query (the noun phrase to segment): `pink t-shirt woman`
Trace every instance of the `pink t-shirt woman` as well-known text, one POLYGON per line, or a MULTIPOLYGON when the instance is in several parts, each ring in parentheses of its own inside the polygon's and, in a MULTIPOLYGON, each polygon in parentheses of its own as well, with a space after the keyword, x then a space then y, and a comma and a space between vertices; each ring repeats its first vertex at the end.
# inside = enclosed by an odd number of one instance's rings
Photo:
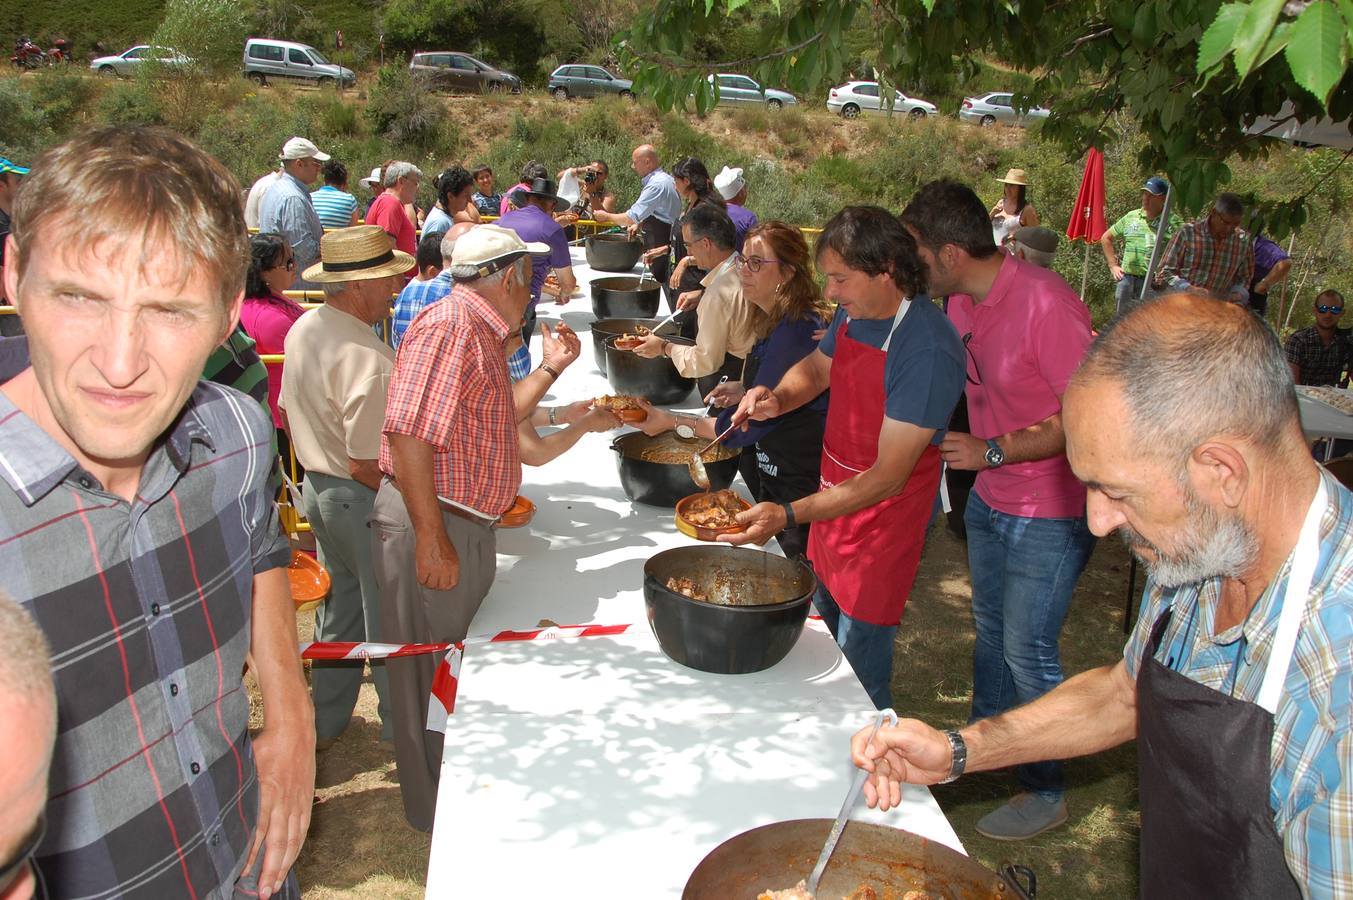
MULTIPOLYGON (((255 341, 259 355, 283 354, 285 338, 292 325, 305 311, 299 304, 283 296, 282 291, 287 289, 293 281, 295 263, 291 249, 279 235, 258 234, 251 239, 251 261, 241 315, 241 327, 255 341)), ((284 363, 265 363, 268 371, 268 401, 275 427, 282 429, 282 420, 278 405, 284 363)))

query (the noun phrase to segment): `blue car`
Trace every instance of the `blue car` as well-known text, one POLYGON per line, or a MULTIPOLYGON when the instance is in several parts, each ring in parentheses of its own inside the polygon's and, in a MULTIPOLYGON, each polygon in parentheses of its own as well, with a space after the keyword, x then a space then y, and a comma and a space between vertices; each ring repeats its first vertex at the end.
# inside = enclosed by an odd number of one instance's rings
POLYGON ((571 97, 594 97, 610 94, 633 99, 632 81, 616 77, 603 68, 591 65, 571 64, 558 67, 549 77, 547 89, 556 99, 565 100, 571 97))

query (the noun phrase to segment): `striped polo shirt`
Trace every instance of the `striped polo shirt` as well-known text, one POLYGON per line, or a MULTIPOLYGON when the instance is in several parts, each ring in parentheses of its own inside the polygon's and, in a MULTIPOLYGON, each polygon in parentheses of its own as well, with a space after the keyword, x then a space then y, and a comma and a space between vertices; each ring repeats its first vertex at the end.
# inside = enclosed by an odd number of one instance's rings
MULTIPOLYGON (((132 504, 108 492, 40 427, 0 393, 0 590, 14 597, 37 621, 51 645, 59 721, 47 812, 49 826, 35 863, 52 897, 228 897, 253 890, 257 871, 241 877, 258 813, 258 783, 248 730, 249 701, 241 676, 250 644, 253 577, 289 564, 291 554, 266 485, 271 463, 269 417, 258 402, 231 389, 199 381, 177 421, 151 451, 132 504)), ((0 384, 28 365, 25 338, 0 341, 0 384)))
POLYGON ((357 208, 357 202, 353 195, 329 185, 324 185, 310 194, 311 201, 325 229, 335 229, 352 225, 352 214, 357 208))

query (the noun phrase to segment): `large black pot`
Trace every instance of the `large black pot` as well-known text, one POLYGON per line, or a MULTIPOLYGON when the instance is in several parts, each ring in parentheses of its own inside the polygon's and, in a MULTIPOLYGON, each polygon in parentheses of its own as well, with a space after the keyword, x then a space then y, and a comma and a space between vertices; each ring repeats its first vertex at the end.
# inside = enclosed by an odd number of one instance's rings
POLYGON ((805 563, 757 550, 718 546, 696 546, 666 550, 647 560, 643 587, 649 622, 663 652, 675 661, 698 670, 720 674, 746 674, 767 669, 786 657, 801 635, 816 586, 815 576, 805 563), (739 605, 695 600, 665 586, 669 577, 685 577, 694 581, 698 589, 717 599, 733 598, 739 605))
POLYGON ((588 236, 585 240, 585 252, 587 263, 592 269, 610 272, 629 272, 639 260, 643 252, 643 244, 641 240, 629 238, 625 233, 616 234, 599 234, 588 236))
MULTIPOLYGON (((671 359, 663 356, 649 359, 628 350, 617 349, 614 345, 616 337, 605 339, 606 374, 616 394, 644 397, 655 405, 671 405, 679 403, 689 396, 696 380, 680 375, 671 359)), ((673 343, 690 345, 695 342, 680 337, 670 336, 665 339, 673 343)))
POLYGON ((635 277, 610 277, 591 281, 591 293, 594 313, 598 319, 621 317, 650 318, 657 316, 661 294, 661 285, 656 279, 635 277))
MULTIPOLYGON (((617 465, 623 490, 630 500, 656 506, 674 508, 678 500, 702 490, 691 479, 686 461, 668 463, 642 459, 643 450, 654 446, 689 447, 689 452, 693 453, 709 443, 702 439, 685 442, 672 433, 653 437, 637 431, 619 436, 611 446, 617 453, 617 465)), ((711 485, 711 490, 721 490, 730 486, 737 472, 738 454, 734 454, 725 459, 704 463, 711 485)))
MULTIPOLYGON (((626 333, 632 333, 639 325, 652 329, 663 320, 659 318, 615 318, 598 320, 590 326, 594 347, 594 361, 597 369, 604 377, 607 373, 605 340, 626 333)), ((679 325, 675 323, 668 323, 657 333, 670 337, 679 334, 679 325)))

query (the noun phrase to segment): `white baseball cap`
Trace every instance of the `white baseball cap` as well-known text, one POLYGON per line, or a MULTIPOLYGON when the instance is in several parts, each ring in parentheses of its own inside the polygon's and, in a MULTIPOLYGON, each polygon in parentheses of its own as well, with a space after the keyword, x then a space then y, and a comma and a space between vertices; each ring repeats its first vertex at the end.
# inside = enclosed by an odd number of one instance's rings
POLYGON ((370 188, 378 185, 381 180, 381 166, 373 167, 370 175, 359 180, 360 183, 370 188))
POLYGON ((745 186, 742 168, 725 166, 714 178, 714 187, 725 200, 732 200, 745 186))
POLYGON ((300 137, 293 137, 285 143, 279 156, 280 160, 296 160, 313 158, 320 162, 328 161, 331 157, 327 154, 321 152, 313 142, 300 137))
POLYGON ((526 254, 547 254, 551 251, 547 244, 536 242, 523 242, 514 230, 491 224, 481 224, 456 239, 450 264, 453 277, 458 281, 471 281, 488 276, 509 266, 526 254), (465 272, 474 269, 473 273, 465 272))

